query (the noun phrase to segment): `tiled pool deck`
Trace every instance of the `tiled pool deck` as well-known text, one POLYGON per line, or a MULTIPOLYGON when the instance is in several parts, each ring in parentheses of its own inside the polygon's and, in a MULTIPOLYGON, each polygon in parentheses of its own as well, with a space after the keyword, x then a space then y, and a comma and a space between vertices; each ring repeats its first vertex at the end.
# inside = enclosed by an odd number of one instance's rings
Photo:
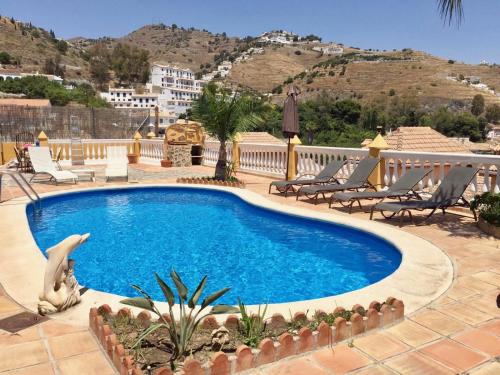
MULTIPOLYGON (((500 310, 496 306, 496 297, 500 292, 500 241, 489 238, 478 230, 470 218, 450 214, 445 216, 435 215, 428 225, 406 225, 402 229, 430 241, 447 253, 454 263, 456 276, 452 286, 443 297, 417 312, 406 317, 405 321, 382 331, 376 331, 354 339, 350 345, 343 344, 284 360, 252 371, 256 374, 341 374, 350 372, 358 374, 448 374, 465 373, 485 375, 500 374, 500 310)), ((51 320, 23 330, 15 334, 0 330, 0 374, 114 374, 113 369, 88 329, 51 320)), ((142 182, 174 182, 177 177, 209 175, 214 171, 210 168, 202 167, 164 169, 157 167, 138 165, 131 173, 132 178, 142 182)), ((267 195, 267 189, 270 179, 264 177, 242 174, 248 189, 276 202, 319 211, 347 215, 343 209, 328 210, 327 204, 313 205, 307 202, 296 202, 293 197, 286 198, 276 195, 267 195)), ((0 289, 0 320, 25 310, 0 289)), ((69 185, 38 184, 34 186, 40 193, 75 188, 69 185)), ((97 168, 97 182, 80 182, 77 187, 107 186, 102 177, 102 168, 97 168)), ((20 193, 13 187, 1 198, 6 199, 11 194, 16 196, 20 193)), ((368 220, 368 214, 355 210, 353 216, 368 220)), ((397 225, 396 221, 384 221, 389 225, 397 225)))

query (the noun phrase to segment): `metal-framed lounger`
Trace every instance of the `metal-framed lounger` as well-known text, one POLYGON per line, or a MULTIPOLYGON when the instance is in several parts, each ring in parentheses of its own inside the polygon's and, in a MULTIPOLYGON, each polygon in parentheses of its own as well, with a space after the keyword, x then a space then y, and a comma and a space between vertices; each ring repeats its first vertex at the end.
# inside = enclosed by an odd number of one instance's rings
MULTIPOLYGON (((425 200, 408 201, 400 202, 385 202, 377 203, 372 209, 370 219, 372 219, 374 210, 380 211, 385 218, 391 218, 400 213, 400 221, 399 226, 401 226, 406 211, 409 215, 413 223, 413 217, 410 210, 415 210, 422 211, 429 208, 432 211, 426 216, 425 220, 431 217, 437 209, 441 209, 444 215, 447 208, 455 206, 470 207, 470 203, 463 197, 464 193, 476 174, 479 172, 479 169, 470 167, 454 166, 443 179, 441 183, 429 199, 425 200), (389 215, 384 214, 384 211, 390 211, 389 215)), ((473 210, 475 220, 478 220, 475 211, 473 210)))
POLYGON ((53 161, 48 147, 30 147, 28 150, 30 159, 34 172, 34 174, 30 180, 35 182, 43 180, 47 180, 46 178, 42 179, 38 179, 38 175, 49 175, 49 181, 55 181, 57 185, 60 182, 66 182, 70 181, 76 184, 78 180, 78 176, 69 171, 58 171, 53 161))
POLYGON ((375 158, 367 157, 359 161, 359 163, 345 183, 337 183, 321 185, 302 186, 297 192, 296 197, 297 201, 300 195, 306 195, 307 198, 314 199, 314 203, 317 204, 319 194, 321 194, 326 201, 326 195, 324 194, 347 190, 356 190, 366 188, 375 188, 368 180, 369 177, 381 160, 375 158))
POLYGON ((338 201, 343 207, 349 207, 349 215, 352 211, 353 204, 357 202, 360 208, 362 208, 360 200, 367 199, 367 200, 380 199, 380 202, 387 198, 397 198, 400 200, 403 198, 412 199, 410 198, 422 199, 413 188, 431 172, 431 169, 418 168, 420 169, 413 169, 408 171, 386 190, 378 191, 366 191, 344 192, 335 193, 331 196, 329 206, 331 208, 333 202, 338 201))
POLYGON ((297 179, 286 181, 272 181, 269 186, 269 190, 268 192, 270 195, 272 186, 275 186, 276 190, 281 193, 285 193, 285 198, 290 190, 295 192, 295 186, 303 186, 308 185, 323 184, 331 182, 336 181, 335 176, 346 162, 334 160, 329 163, 324 167, 322 171, 313 178, 309 179, 305 179, 302 177, 309 176, 315 176, 311 174, 304 174, 300 175, 297 179))

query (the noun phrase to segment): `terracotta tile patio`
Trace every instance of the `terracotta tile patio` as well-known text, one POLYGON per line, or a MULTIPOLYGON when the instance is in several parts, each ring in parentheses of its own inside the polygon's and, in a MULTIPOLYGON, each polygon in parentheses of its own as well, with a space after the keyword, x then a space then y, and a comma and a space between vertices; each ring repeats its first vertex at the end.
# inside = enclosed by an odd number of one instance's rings
MULTIPOLYGON (((358 374, 451 374, 465 372, 476 375, 487 375, 500 374, 500 310, 496 306, 496 297, 500 292, 500 241, 489 238, 478 230, 470 218, 451 214, 444 216, 437 215, 428 225, 406 225, 401 229, 431 241, 446 252, 454 262, 456 278, 453 286, 441 298, 425 308, 407 317, 405 321, 382 331, 377 331, 354 339, 349 345, 343 344, 290 358, 253 370, 254 374, 312 374, 341 374, 350 372, 358 374)), ((0 330, 0 375, 41 374, 113 374, 114 370, 86 326, 71 326, 52 319, 14 334, 0 330)), ((329 210, 326 204, 313 205, 306 201, 296 201, 293 197, 286 199, 275 194, 267 195, 267 189, 270 179, 246 174, 240 174, 249 189, 280 203, 344 215, 346 211, 338 207, 334 210, 329 210)), ((193 175, 199 176, 212 174, 212 168, 196 167, 189 169, 173 168, 169 170, 151 166, 136 165, 140 172, 141 182, 174 182, 177 177, 193 175)), ((0 319, 21 312, 23 308, 10 299, 0 287, 0 319)), ((38 183, 35 187, 39 192, 72 189, 70 185, 57 186, 38 183)), ((76 187, 106 186, 102 176, 102 170, 97 170, 97 183, 81 182, 76 187)), ((367 214, 355 209, 353 215, 368 220, 367 214)), ((20 194, 15 188, 10 187, 6 198, 20 194)), ((398 225, 389 220, 386 225, 398 225)))

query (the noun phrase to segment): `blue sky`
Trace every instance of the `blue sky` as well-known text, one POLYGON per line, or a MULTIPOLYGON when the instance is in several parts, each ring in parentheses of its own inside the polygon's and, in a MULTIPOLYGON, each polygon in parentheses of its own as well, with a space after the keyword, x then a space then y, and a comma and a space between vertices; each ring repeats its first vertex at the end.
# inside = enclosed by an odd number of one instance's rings
POLYGON ((425 51, 441 57, 455 59, 475 64, 483 60, 500 63, 500 0, 464 0, 465 19, 460 28, 444 24, 437 12, 437 0, 253 0, 249 1, 229 0, 7 0, 0 0, 0 14, 33 23, 47 29, 53 29, 59 37, 69 38, 76 36, 96 37, 103 36, 121 36, 145 24, 162 22, 166 24, 176 23, 180 26, 204 28, 214 32, 226 32, 232 36, 256 35, 271 29, 285 29, 301 34, 316 34, 329 41, 336 41, 363 48, 388 49, 407 47, 425 51))

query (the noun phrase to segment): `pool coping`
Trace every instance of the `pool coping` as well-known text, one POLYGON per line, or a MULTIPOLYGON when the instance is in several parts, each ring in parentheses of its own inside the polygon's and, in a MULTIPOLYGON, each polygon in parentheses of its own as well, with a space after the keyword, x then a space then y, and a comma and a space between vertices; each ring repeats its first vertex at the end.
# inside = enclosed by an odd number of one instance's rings
MULTIPOLYGON (((439 248, 425 239, 395 228, 389 225, 334 213, 324 213, 278 203, 269 200, 257 193, 244 189, 205 185, 175 184, 136 184, 127 186, 117 185, 66 190, 41 194, 41 198, 84 192, 114 189, 131 189, 153 187, 170 187, 224 191, 233 194, 249 204, 286 214, 352 227, 378 236, 395 246, 402 254, 401 264, 393 273, 378 282, 357 290, 333 296, 288 303, 268 304, 268 315, 278 313, 287 316, 296 312, 320 310, 330 312, 337 306, 349 307, 355 304, 369 305, 371 301, 384 299, 390 295, 404 301, 406 314, 410 314, 440 297, 450 286, 453 281, 454 269, 450 258, 439 248)), ((37 311, 38 295, 42 290, 46 259, 38 247, 31 233, 26 213, 26 206, 29 202, 28 198, 22 196, 0 204, 0 282, 8 294, 17 302, 32 311, 37 311), (16 229, 12 228, 12 223, 16 223, 16 229)), ((51 317, 70 323, 83 326, 88 324, 88 313, 90 308, 106 304, 117 310, 124 306, 118 302, 125 297, 90 289, 82 297, 81 303, 64 312, 51 315, 51 317)), ((158 306, 162 310, 167 307, 167 303, 159 301, 158 306)), ((249 306, 251 312, 258 306, 249 306)))

